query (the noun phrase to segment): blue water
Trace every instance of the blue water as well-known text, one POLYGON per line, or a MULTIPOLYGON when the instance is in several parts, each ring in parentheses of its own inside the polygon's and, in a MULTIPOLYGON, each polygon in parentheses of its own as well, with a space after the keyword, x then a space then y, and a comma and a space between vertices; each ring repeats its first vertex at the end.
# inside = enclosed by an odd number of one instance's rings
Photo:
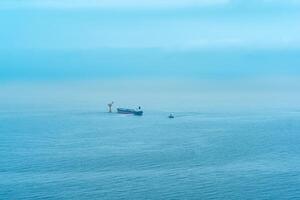
POLYGON ((300 112, 284 111, 221 112, 175 112, 176 119, 167 119, 169 113, 161 111, 146 111, 144 116, 140 117, 126 115, 110 114, 94 109, 89 110, 81 109, 63 109, 65 110, 5 111, 0 112, 0 200, 55 199, 137 199, 291 199, 300 199, 300 112))

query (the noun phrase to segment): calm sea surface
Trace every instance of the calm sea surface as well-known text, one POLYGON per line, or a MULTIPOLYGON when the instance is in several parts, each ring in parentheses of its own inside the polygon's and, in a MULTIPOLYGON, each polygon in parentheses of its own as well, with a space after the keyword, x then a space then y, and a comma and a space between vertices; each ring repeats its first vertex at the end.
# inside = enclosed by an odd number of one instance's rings
POLYGON ((167 119, 168 113, 161 111, 146 111, 144 116, 140 117, 125 115, 111 114, 94 110, 67 109, 58 111, 0 111, 0 200, 59 199, 160 199, 284 199, 300 199, 300 112, 282 111, 258 112, 175 112, 175 119, 167 119))

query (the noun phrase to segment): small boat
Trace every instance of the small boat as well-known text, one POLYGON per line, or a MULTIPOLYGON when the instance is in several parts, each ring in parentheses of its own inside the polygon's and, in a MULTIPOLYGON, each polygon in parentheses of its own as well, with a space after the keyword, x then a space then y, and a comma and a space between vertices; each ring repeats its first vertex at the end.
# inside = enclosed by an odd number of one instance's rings
POLYGON ((174 117, 171 113, 168 117, 168 118, 173 119, 174 117))
POLYGON ((130 109, 124 108, 117 108, 117 112, 120 114, 131 114, 140 116, 143 115, 143 111, 141 110, 130 109))

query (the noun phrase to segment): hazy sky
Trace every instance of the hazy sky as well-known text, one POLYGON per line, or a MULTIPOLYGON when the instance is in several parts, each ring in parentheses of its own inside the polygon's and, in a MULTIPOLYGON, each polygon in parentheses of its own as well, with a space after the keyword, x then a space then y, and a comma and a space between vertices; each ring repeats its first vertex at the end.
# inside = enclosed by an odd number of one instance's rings
POLYGON ((69 49, 116 48, 146 48, 185 49, 227 47, 273 48, 298 48, 300 44, 300 0, 255 0, 249 1, 233 0, 101 0, 3 0, 0 3, 1 49, 69 49))
POLYGON ((74 78, 132 77, 143 76, 178 76, 206 78, 212 76, 216 78, 258 74, 270 75, 298 75, 300 38, 300 0, 254 0, 250 1, 236 0, 56 0, 0 0, 0 66, 1 72, 0 79, 25 79, 74 78))
POLYGON ((0 96, 2 107, 17 108, 15 103, 36 105, 63 101, 62 106, 72 104, 95 105, 95 109, 111 100, 128 105, 145 104, 172 106, 185 105, 179 102, 195 102, 187 105, 204 107, 220 105, 235 107, 239 104, 247 108, 254 105, 280 107, 298 105, 300 84, 300 0, 119 0, 0 0, 0 96))

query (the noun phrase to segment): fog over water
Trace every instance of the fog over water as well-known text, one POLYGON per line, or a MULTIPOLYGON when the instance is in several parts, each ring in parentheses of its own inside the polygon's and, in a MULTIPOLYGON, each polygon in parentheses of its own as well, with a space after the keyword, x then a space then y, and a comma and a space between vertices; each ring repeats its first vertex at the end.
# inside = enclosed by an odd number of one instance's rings
POLYGON ((143 0, 0 0, 0 200, 65 199, 137 200, 146 199, 152 200, 249 199, 283 200, 300 199, 300 54, 300 5, 298 0, 143 0), (116 113, 116 107, 135 108, 140 106, 144 112, 144 116, 122 115, 116 113), (108 113, 107 103, 114 102, 113 113, 108 113), (168 118, 172 112, 174 119, 168 118))
POLYGON ((284 85, 284 89, 275 89, 273 81, 268 82, 264 78, 262 87, 260 81, 245 84, 245 81, 215 83, 211 81, 140 81, 127 80, 91 82, 22 83, 1 85, 0 138, 0 199, 39 199, 163 199, 296 199, 300 197, 299 188, 300 163, 299 154, 299 97, 295 92, 294 84, 284 85), (107 113, 107 103, 112 100, 116 102, 115 106, 134 107, 141 105, 145 113, 142 117, 107 113), (174 119, 167 118, 171 111, 175 115, 174 119))
POLYGON ((182 79, 172 80, 153 79, 149 80, 126 80, 126 79, 94 81, 73 81, 23 82, 5 83, 1 85, 1 104, 4 109, 18 107, 53 109, 68 108, 77 108, 96 109, 100 111, 106 111, 106 106, 108 102, 115 101, 115 106, 126 107, 134 107, 141 106, 148 110, 191 111, 210 110, 214 111, 219 109, 224 110, 281 109, 299 109, 299 95, 297 92, 300 86, 297 78, 287 78, 241 79, 231 80, 186 80, 182 79))

